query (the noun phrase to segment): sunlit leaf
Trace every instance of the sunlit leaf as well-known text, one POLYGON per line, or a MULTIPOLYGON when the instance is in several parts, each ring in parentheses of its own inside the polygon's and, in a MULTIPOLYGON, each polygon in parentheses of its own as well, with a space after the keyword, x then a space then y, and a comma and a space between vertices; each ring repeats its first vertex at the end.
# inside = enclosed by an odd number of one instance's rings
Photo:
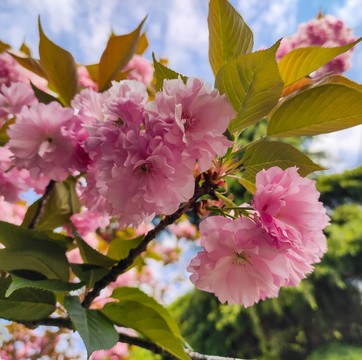
POLYGON ((114 259, 119 260, 126 258, 128 255, 130 250, 135 248, 141 243, 144 238, 144 234, 140 236, 133 239, 129 239, 115 238, 110 244, 109 251, 108 249, 107 256, 108 256, 114 259))
POLYGON ((254 194, 256 190, 256 187, 254 183, 242 177, 238 177, 237 179, 240 184, 247 189, 250 193, 254 194))
POLYGON ((72 322, 83 340, 87 350, 88 358, 94 351, 101 350, 106 350, 115 346, 118 341, 118 334, 111 321, 98 310, 85 309, 81 304, 78 297, 69 297, 65 297, 64 304, 72 322))
POLYGON ((295 96, 285 101, 273 114, 270 120, 268 128, 268 135, 277 137, 300 136, 307 136, 327 133, 340 130, 354 126, 362 123, 362 92, 341 84, 325 84, 301 92, 295 96))
POLYGON ((163 87, 163 83, 165 79, 176 79, 180 76, 184 83, 188 82, 187 81, 187 77, 184 76, 165 66, 156 60, 156 59, 153 52, 152 56, 153 58, 153 64, 155 69, 156 83, 156 91, 160 91, 163 87))
MULTIPOLYGON (((43 208, 42 214, 37 223, 36 228, 40 230, 51 230, 64 225, 74 213, 79 213, 81 205, 75 188, 76 182, 76 178, 70 177, 66 180, 55 184, 43 208)), ((29 207, 22 224, 23 227, 28 227, 34 217, 36 211, 40 200, 40 198, 29 207)))
POLYGON ((32 57, 21 57, 9 52, 10 55, 17 60, 17 62, 25 68, 46 79, 48 77, 47 76, 40 61, 41 60, 30 58, 32 57))
POLYGON ((140 36, 137 47, 136 54, 141 55, 143 54, 148 47, 149 43, 145 32, 140 36))
POLYGON ((362 37, 352 43, 343 46, 331 48, 327 48, 315 46, 297 48, 287 53, 279 62, 279 70, 286 87, 287 86, 300 79, 310 74, 340 54, 346 52, 362 40, 362 37))
POLYGON ((325 169, 315 163, 308 157, 292 146, 283 142, 273 141, 262 141, 250 146, 247 150, 243 158, 243 166, 246 170, 243 176, 243 178, 253 183, 255 182, 255 175, 261 170, 270 168, 274 166, 277 166, 283 169, 296 166, 300 169, 298 171, 301 176, 305 176, 314 171, 324 170, 325 169))
POLYGON ((253 47, 253 33, 240 15, 227 0, 211 0, 209 4, 208 24, 209 30, 209 59, 211 67, 215 76, 222 65, 228 61, 251 52, 253 47))
POLYGON ((99 65, 97 64, 93 64, 91 65, 85 65, 85 66, 87 70, 89 75, 93 81, 97 83, 98 79, 98 71, 99 65))
POLYGON ((222 93, 226 93, 229 100, 237 112, 236 118, 232 120, 229 126, 229 131, 233 133, 241 130, 263 119, 274 107, 278 103, 283 87, 283 83, 279 73, 277 64, 275 58, 275 53, 279 45, 279 42, 269 49, 245 55, 224 64, 216 75, 215 86, 222 93))
POLYGON ((26 44, 24 40, 20 48, 21 53, 22 52, 28 56, 31 57, 31 51, 30 49, 26 44))
POLYGON ((106 304, 102 310, 104 314, 118 325, 132 328, 139 332, 144 336, 148 338, 158 345, 162 347, 178 358, 188 360, 190 359, 184 351, 182 346, 183 341, 175 322, 166 309, 159 304, 152 298, 145 294, 140 289, 123 287, 114 290, 112 297, 117 299, 119 302, 111 302, 106 304))
POLYGON ((54 87, 65 105, 69 106, 78 89, 78 74, 76 65, 73 56, 67 51, 57 45, 47 38, 42 29, 39 18, 39 48, 40 62, 48 80, 54 87))
POLYGON ((99 63, 98 74, 98 82, 99 90, 103 91, 110 87, 112 81, 119 71, 125 67, 136 51, 139 40, 141 29, 146 19, 144 19, 136 30, 126 35, 115 36, 111 36, 103 53, 99 63))
POLYGON ((55 309, 55 297, 53 293, 46 291, 35 289, 23 289, 19 290, 7 297, 4 296, 11 282, 11 278, 0 278, 0 318, 17 321, 27 321, 40 319, 45 317, 52 313, 55 309))

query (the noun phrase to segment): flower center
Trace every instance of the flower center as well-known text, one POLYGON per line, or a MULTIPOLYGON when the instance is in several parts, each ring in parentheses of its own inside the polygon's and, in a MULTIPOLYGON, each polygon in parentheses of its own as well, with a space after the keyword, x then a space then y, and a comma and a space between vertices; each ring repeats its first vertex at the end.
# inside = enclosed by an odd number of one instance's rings
POLYGON ((245 266, 247 262, 248 263, 251 265, 252 265, 248 259, 250 257, 246 252, 242 251, 243 252, 236 252, 234 253, 234 257, 232 261, 232 264, 239 266, 245 266))
POLYGON ((186 113, 182 113, 182 122, 186 131, 187 130, 194 128, 197 123, 197 120, 190 115, 191 114, 186 113))
POLYGON ((138 166, 135 170, 135 174, 138 175, 145 175, 149 174, 152 170, 153 168, 151 163, 147 162, 144 163, 138 166))

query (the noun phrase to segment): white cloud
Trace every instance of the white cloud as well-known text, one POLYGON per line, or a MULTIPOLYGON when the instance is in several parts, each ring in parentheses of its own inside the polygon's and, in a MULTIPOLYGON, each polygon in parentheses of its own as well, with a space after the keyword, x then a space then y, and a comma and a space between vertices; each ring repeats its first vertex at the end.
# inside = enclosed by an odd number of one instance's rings
POLYGON ((335 16, 339 17, 343 20, 349 25, 355 28, 357 27, 361 27, 362 17, 361 5, 361 1, 359 0, 346 0, 343 5, 337 5, 334 9, 335 16))

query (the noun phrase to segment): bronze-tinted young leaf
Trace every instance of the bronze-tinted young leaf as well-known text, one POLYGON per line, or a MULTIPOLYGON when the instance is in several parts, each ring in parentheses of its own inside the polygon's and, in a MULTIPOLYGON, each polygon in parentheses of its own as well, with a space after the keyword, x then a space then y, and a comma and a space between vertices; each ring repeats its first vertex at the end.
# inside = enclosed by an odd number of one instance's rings
POLYGON ((178 358, 178 359, 191 360, 185 352, 182 346, 183 341, 179 334, 177 327, 172 318, 164 308, 153 299, 149 297, 138 289, 122 288, 117 288, 111 296, 118 299, 118 302, 113 302, 107 303, 101 311, 110 319, 119 325, 135 329, 137 331, 178 358))
POLYGON ((243 178, 255 184, 255 176, 260 170, 269 168, 275 166, 282 168, 283 170, 289 167, 297 166, 299 169, 298 171, 301 176, 305 176, 314 171, 325 170, 322 167, 314 163, 311 159, 289 144, 277 141, 261 141, 249 147, 246 152, 243 158, 243 166, 246 170, 243 176, 243 178))
POLYGON ((137 47, 136 54, 141 55, 143 54, 148 47, 149 43, 145 32, 140 36, 137 47))
POLYGON ((48 77, 47 76, 40 61, 40 60, 29 57, 21 57, 9 52, 10 55, 21 65, 25 68, 46 79, 48 77))
POLYGON ((277 137, 300 136, 308 136, 332 132, 358 125, 362 123, 362 92, 348 86, 340 84, 327 84, 308 89, 285 101, 273 114, 270 120, 268 128, 268 135, 277 137))
POLYGON ((135 52, 136 52, 142 26, 146 19, 145 18, 137 28, 137 29, 130 33, 125 35, 115 36, 111 36, 103 53, 99 63, 98 81, 99 91, 103 91, 111 86, 111 82, 120 70, 122 70, 127 64, 135 52))
POLYGON ((251 53, 253 46, 253 33, 240 15, 227 0, 211 0, 209 4, 208 24, 209 30, 209 59, 211 67, 215 76, 220 68, 225 62, 246 54, 251 53))
POLYGON ((46 104, 48 104, 54 101, 60 102, 58 99, 51 95, 45 92, 38 88, 31 82, 31 85, 35 95, 39 102, 46 104))
POLYGON ((340 47, 327 48, 315 46, 298 48, 287 53, 278 63, 280 73, 286 86, 287 86, 304 77, 310 74, 337 56, 347 51, 360 42, 362 37, 354 42, 340 47))
POLYGON ((69 106, 71 101, 77 92, 78 90, 78 74, 76 65, 73 56, 67 51, 57 45, 47 38, 42 29, 39 18, 39 48, 40 62, 48 80, 54 87, 65 105, 69 106))
POLYGON ((83 340, 87 350, 88 358, 94 351, 101 350, 107 350, 113 347, 118 341, 118 334, 112 323, 101 311, 84 308, 81 304, 78 297, 70 296, 65 297, 64 304, 71 320, 83 340))
POLYGON ((7 133, 9 126, 15 123, 15 117, 13 117, 5 123, 3 125, 0 130, 0 146, 4 146, 10 139, 7 133))
MULTIPOLYGON (((43 211, 37 223, 36 228, 40 230, 52 230, 65 224, 74 213, 79 213, 81 205, 75 189, 76 179, 70 176, 68 179, 62 182, 56 183, 49 196, 43 208, 43 211)), ((28 227, 34 217, 36 210, 37 210, 40 199, 31 205, 28 209, 22 224, 23 227, 28 227)))
POLYGON ((222 66, 216 76, 215 82, 215 86, 222 93, 226 93, 229 100, 237 112, 236 118, 232 120, 229 126, 229 131, 233 133, 241 130, 263 119, 274 107, 278 102, 280 96, 283 89, 283 83, 279 73, 277 64, 275 58, 275 53, 279 45, 279 41, 273 47, 242 56, 226 63, 222 66))
POLYGON ((0 53, 1 53, 11 48, 11 46, 1 41, 0 42, 0 53))
POLYGON ((28 321, 40 319, 45 317, 52 313, 55 309, 55 297, 52 292, 36 289, 23 289, 19 290, 7 297, 4 295, 9 287, 11 282, 11 278, 0 278, 0 318, 17 321, 28 321))
POLYGON ((167 67, 162 64, 156 60, 156 59, 153 52, 152 54, 154 67, 155 68, 156 84, 156 91, 159 91, 163 89, 163 83, 165 79, 176 79, 180 76, 184 83, 186 84, 187 80, 187 77, 182 75, 167 67))
POLYGON ((97 83, 98 79, 98 71, 99 65, 97 64, 92 64, 90 65, 85 65, 85 66, 87 70, 89 75, 93 81, 97 83))
POLYGON ((29 57, 31 57, 31 51, 30 49, 26 44, 24 40, 20 48, 20 51, 27 55, 29 57))

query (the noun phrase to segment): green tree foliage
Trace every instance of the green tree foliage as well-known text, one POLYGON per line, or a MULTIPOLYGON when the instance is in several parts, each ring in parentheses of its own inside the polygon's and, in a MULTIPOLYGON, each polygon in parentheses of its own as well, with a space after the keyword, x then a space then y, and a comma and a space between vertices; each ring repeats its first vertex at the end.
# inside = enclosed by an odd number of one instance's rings
POLYGON ((272 359, 304 359, 317 347, 333 342, 353 344, 359 344, 362 334, 362 317, 361 294, 357 284, 361 282, 362 268, 361 260, 362 254, 362 210, 360 204, 362 200, 362 166, 354 170, 335 175, 321 175, 317 181, 317 187, 322 192, 321 199, 330 207, 331 225, 325 229, 329 248, 321 263, 315 266, 315 271, 296 288, 282 288, 278 299, 269 299, 247 309, 237 305, 230 306, 221 304, 214 295, 196 290, 179 299, 171 306, 171 310, 179 321, 184 338, 198 351, 245 358, 272 359))

